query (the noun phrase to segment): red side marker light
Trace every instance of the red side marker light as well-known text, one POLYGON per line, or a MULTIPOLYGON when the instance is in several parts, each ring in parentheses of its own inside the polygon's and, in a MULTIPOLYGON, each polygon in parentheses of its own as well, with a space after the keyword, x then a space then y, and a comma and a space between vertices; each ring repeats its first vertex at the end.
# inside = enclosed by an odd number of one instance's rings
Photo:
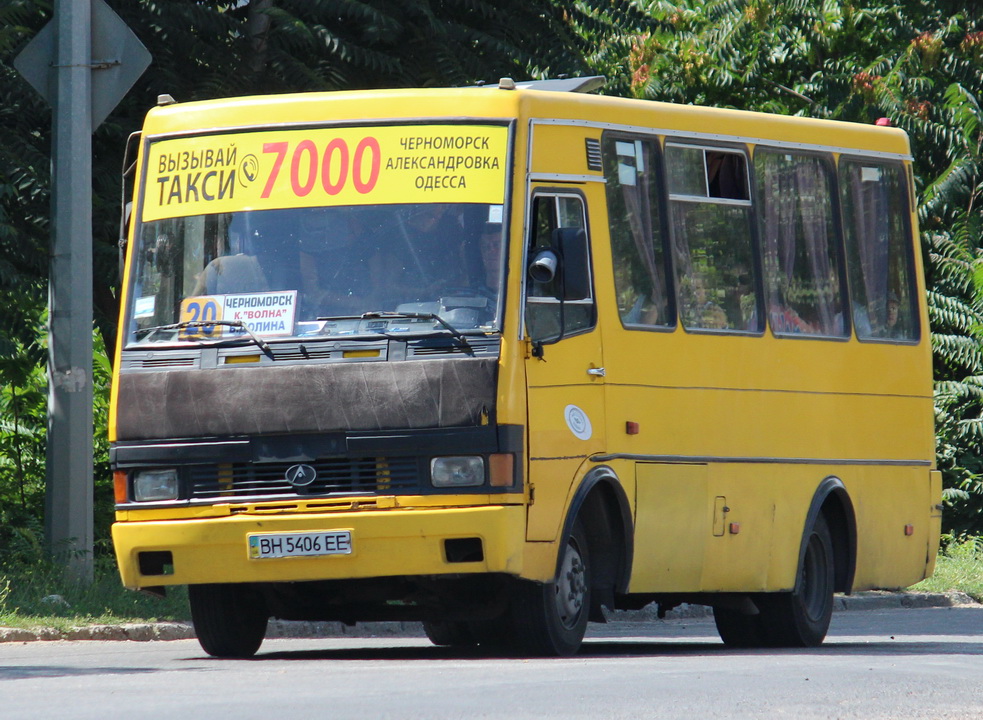
POLYGON ((911 524, 906 524, 904 530, 906 536, 912 536, 914 532, 914 526, 911 524))
POLYGON ((639 434, 640 428, 639 423, 631 421, 626 421, 626 433, 629 435, 635 435, 639 434))
POLYGON ((730 534, 736 535, 740 532, 741 526, 739 522, 733 522, 729 524, 729 530, 730 534))

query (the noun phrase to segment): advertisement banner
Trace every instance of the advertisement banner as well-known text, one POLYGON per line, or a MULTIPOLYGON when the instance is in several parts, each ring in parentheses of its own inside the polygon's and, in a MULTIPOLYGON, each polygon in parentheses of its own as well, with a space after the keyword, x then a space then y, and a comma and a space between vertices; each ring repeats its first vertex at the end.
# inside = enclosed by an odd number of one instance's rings
POLYGON ((142 210, 143 221, 236 211, 321 206, 451 202, 497 204, 504 203, 509 128, 489 125, 405 125, 385 127, 282 129, 165 139, 150 143, 147 155, 142 210))

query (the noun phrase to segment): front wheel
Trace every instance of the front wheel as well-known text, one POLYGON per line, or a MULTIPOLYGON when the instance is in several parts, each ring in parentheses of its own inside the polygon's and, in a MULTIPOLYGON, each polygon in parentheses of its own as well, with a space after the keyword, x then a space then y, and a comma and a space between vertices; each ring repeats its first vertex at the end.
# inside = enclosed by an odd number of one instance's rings
POLYGON ((523 651, 542 656, 570 656, 576 653, 582 643, 588 620, 591 597, 591 568, 588 544, 583 526, 578 519, 574 525, 561 551, 557 576, 551 583, 542 584, 518 580, 513 594, 510 611, 513 645, 523 651))
POLYGON ((253 588, 247 585, 221 584, 189 585, 188 590, 192 619, 199 642, 206 653, 215 657, 234 658, 244 658, 254 655, 262 643, 267 629, 268 615, 261 597, 253 588))

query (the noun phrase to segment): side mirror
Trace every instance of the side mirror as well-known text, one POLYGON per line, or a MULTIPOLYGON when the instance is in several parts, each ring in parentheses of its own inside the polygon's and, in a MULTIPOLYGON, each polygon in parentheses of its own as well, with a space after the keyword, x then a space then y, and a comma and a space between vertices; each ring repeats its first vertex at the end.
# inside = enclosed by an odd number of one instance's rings
POLYGON ((534 282, 541 283, 550 283, 555 277, 558 264, 558 259, 556 254, 551 250, 545 249, 539 251, 535 256, 529 266, 528 270, 529 276, 534 282))
POLYGON ((118 242, 119 262, 119 281, 122 282, 124 270, 127 241, 133 205, 127 198, 133 195, 128 193, 129 185, 128 180, 132 183, 135 174, 136 160, 135 160, 139 142, 141 138, 141 132, 138 131, 130 134, 125 145, 121 177, 120 225, 118 242))
POLYGON ((133 203, 128 201, 123 207, 123 211, 121 215, 120 230, 118 242, 118 279, 121 283, 124 277, 125 259, 128 240, 128 235, 133 203))
POLYGON ((591 298, 589 250, 586 232, 583 228, 565 227, 552 230, 550 247, 540 249, 534 256, 528 266, 528 277, 539 286, 548 285, 548 288, 537 288, 547 292, 554 302, 544 303, 542 298, 531 293, 527 306, 527 322, 533 342, 532 355, 542 359, 544 345, 558 343, 566 334, 565 310, 567 302, 591 298))

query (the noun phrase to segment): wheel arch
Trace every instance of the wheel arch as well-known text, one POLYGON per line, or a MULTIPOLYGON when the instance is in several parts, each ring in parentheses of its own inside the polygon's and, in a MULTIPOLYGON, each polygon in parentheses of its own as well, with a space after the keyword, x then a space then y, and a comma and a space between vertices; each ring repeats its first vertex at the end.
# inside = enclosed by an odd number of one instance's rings
POLYGON ((834 591, 849 594, 852 590, 856 568, 857 546, 857 533, 855 512, 852 501, 844 484, 840 478, 830 475, 821 481, 814 494, 804 524, 797 567, 801 568, 804 558, 809 537, 818 516, 822 513, 830 530, 833 544, 834 564, 834 591))
POLYGON ((592 586, 599 591, 595 599, 606 605, 613 606, 613 593, 623 594, 627 591, 632 565, 634 539, 632 512, 627 496, 615 472, 608 466, 602 465, 591 469, 583 478, 577 488, 569 505, 564 522, 562 538, 568 537, 577 519, 581 519, 588 537, 594 576, 592 586))

